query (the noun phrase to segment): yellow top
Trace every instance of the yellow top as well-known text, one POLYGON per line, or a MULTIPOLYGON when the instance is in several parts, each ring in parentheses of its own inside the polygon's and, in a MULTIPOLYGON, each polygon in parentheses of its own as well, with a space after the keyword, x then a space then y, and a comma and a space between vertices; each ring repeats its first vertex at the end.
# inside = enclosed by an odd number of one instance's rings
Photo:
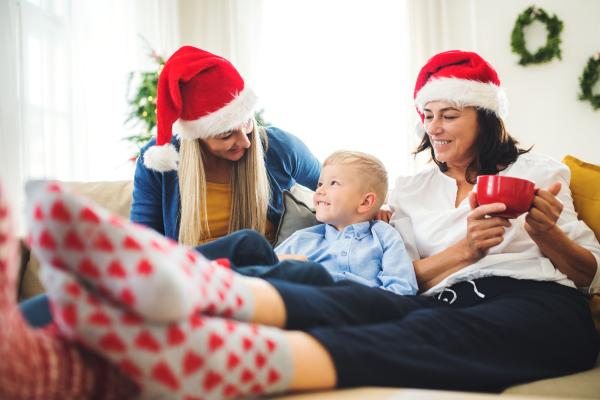
MULTIPOLYGON (((210 238, 199 241, 199 244, 204 244, 222 237, 228 234, 229 225, 231 213, 231 197, 230 184, 220 184, 207 182, 207 194, 206 203, 207 207, 208 223, 210 234, 210 238)), ((267 219, 267 225, 266 238, 271 244, 275 242, 276 236, 276 227, 267 219)))

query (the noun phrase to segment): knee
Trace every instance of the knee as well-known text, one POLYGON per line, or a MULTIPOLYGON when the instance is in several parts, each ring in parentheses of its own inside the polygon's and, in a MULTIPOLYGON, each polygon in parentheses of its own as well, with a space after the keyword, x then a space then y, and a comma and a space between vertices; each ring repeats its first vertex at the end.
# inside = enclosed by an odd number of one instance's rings
POLYGON ((249 229, 244 229, 234 233, 238 238, 239 241, 243 241, 245 246, 251 246, 257 250, 263 248, 267 247, 272 250, 271 244, 268 241, 263 235, 256 231, 249 229))

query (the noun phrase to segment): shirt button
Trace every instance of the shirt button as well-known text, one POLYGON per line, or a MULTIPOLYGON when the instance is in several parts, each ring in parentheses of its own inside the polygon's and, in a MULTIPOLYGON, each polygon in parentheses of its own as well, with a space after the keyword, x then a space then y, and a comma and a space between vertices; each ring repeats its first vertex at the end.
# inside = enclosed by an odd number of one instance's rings
POLYGON ((342 251, 341 255, 344 256, 348 255, 347 254, 347 252, 346 251, 342 251))
POLYGON ((357 236, 358 239, 360 236, 360 234, 355 235, 357 236))

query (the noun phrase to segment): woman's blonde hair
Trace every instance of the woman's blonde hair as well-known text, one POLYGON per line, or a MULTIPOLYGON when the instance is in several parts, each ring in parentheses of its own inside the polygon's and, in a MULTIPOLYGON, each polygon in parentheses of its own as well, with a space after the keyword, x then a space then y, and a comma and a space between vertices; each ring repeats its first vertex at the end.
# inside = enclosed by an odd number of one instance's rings
MULTIPOLYGON (((267 214, 271 192, 265 164, 265 154, 268 147, 268 140, 266 132, 253 121, 253 128, 250 140, 252 144, 246 151, 245 155, 238 161, 233 163, 230 179, 232 204, 229 226, 229 233, 244 229, 253 229, 264 235, 266 231, 267 221, 267 214)), ((206 201, 207 193, 203 157, 200 140, 185 140, 181 140, 179 170, 178 174, 181 209, 178 241, 187 246, 197 246, 199 241, 207 240, 211 237, 208 224, 206 201)))

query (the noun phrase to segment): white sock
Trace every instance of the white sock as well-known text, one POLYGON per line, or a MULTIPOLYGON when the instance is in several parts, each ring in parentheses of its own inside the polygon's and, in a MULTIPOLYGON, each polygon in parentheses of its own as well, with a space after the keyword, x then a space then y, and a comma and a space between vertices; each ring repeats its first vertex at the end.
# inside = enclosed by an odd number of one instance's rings
POLYGON ((28 199, 27 212, 30 246, 40 261, 72 272, 104 296, 125 305, 130 309, 150 320, 161 321, 174 321, 196 312, 220 315, 243 321, 249 321, 255 311, 252 294, 243 277, 213 261, 209 261, 199 253, 178 244, 147 227, 127 221, 98 206, 89 200, 56 183, 28 187, 28 199))

